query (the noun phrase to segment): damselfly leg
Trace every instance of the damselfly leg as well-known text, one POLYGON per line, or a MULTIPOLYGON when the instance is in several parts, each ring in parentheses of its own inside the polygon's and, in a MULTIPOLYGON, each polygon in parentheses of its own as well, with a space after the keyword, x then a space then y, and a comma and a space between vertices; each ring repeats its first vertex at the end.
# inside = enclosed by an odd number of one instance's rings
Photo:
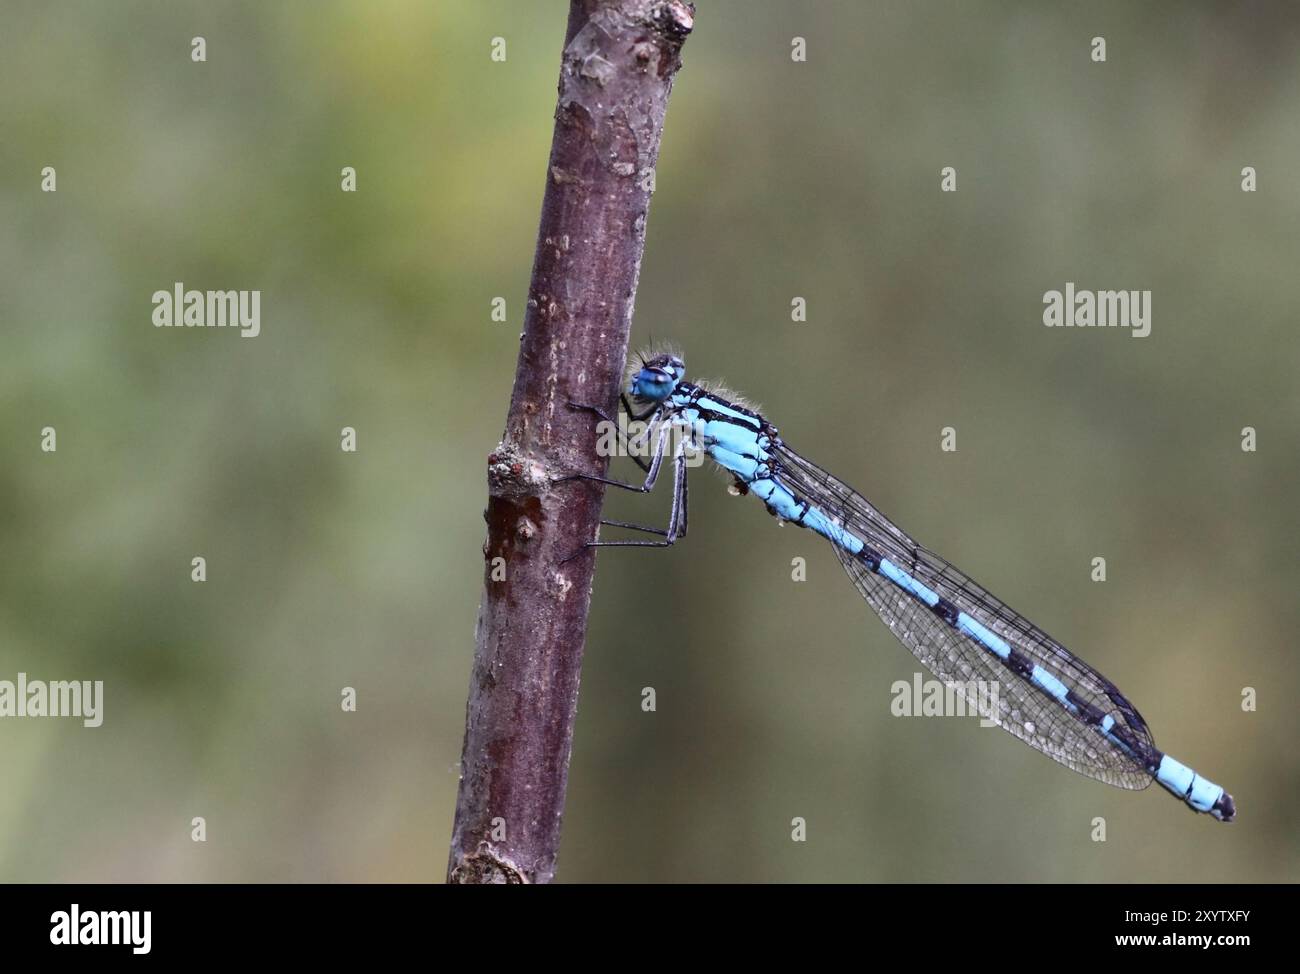
MULTIPOLYGON (((603 421, 615 425, 622 446, 629 447, 628 454, 641 470, 649 472, 649 464, 630 448, 633 439, 627 435, 626 431, 619 427, 616 419, 611 419, 604 410, 596 406, 569 401, 567 405, 571 408, 580 411, 590 412, 603 421)), ((641 415, 636 414, 626 395, 622 394, 620 398, 620 402, 629 419, 635 421, 643 421, 652 416, 660 407, 656 405, 649 406, 641 415)))
MULTIPOLYGON (((564 560, 570 560, 582 551, 592 547, 669 547, 686 534, 688 516, 687 471, 684 443, 679 443, 673 452, 674 483, 669 523, 667 529, 602 518, 601 525, 624 528, 662 536, 664 541, 635 540, 589 541, 578 551, 564 560)), ((555 482, 576 479, 588 480, 639 493, 651 493, 657 481, 672 430, 670 425, 657 415, 658 409, 650 409, 641 418, 652 417, 645 435, 654 444, 648 465, 640 462, 633 452, 633 457, 647 473, 646 481, 640 485, 594 475, 573 474, 555 478, 555 482)), ((585 408, 603 417, 602 413, 594 408, 571 404, 576 408, 585 408)), ((632 441, 620 431, 622 442, 628 446, 632 441)), ((631 410, 624 396, 623 403, 631 416, 631 410)))

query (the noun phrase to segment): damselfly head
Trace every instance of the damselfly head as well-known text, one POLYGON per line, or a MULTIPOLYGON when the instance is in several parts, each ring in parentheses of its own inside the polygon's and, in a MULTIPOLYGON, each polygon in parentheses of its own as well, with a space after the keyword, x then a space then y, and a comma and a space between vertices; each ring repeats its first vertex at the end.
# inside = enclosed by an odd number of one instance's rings
POLYGON ((662 402, 670 396, 685 374, 685 367, 683 359, 674 354, 661 354, 644 361, 631 377, 628 389, 629 394, 638 401, 662 402))

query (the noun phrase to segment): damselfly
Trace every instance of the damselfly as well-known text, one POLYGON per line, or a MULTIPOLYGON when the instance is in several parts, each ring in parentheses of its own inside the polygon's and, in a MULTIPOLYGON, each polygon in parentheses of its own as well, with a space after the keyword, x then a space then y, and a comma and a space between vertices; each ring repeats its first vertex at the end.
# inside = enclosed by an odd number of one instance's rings
MULTIPOLYGON (((1157 781, 1193 809, 1225 822, 1235 818, 1235 802, 1225 790, 1157 749, 1142 715, 1112 683, 1045 633, 936 554, 917 543, 856 491, 785 445, 772 424, 736 396, 721 389, 685 381, 685 362, 674 353, 634 359, 619 402, 632 419, 644 422, 650 461, 633 457, 648 475, 640 486, 602 477, 572 475, 644 493, 653 489, 667 453, 674 469, 672 507, 666 529, 608 520, 600 523, 656 534, 661 540, 593 540, 587 547, 667 547, 686 535, 687 525, 687 458, 692 448, 700 450, 732 476, 735 492, 757 496, 778 519, 813 530, 829 540, 855 587, 893 633, 941 682, 960 688, 993 685, 1000 687, 988 718, 1028 744, 1075 771, 1118 787, 1137 790, 1157 781)), ((572 404, 603 416, 591 406, 572 404)))

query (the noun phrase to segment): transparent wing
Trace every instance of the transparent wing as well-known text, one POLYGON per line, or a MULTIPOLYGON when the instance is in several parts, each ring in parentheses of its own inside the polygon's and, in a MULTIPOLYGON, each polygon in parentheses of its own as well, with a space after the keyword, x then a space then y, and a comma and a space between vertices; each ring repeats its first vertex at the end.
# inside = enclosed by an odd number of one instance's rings
POLYGON ((958 631, 927 607, 836 544, 836 553, 855 586, 893 633, 940 681, 960 685, 969 703, 979 705, 975 690, 980 681, 997 685, 996 705, 988 716, 1010 733, 1077 772, 1123 788, 1144 789, 1153 779, 1144 766, 1156 750, 1144 719, 1112 683, 948 562, 919 544, 850 487, 779 442, 771 450, 778 463, 777 478, 891 562, 998 635, 1069 688, 1072 697, 1095 716, 1109 713, 1116 725, 1109 731, 1127 746, 1130 753, 1003 662, 974 639, 958 631))

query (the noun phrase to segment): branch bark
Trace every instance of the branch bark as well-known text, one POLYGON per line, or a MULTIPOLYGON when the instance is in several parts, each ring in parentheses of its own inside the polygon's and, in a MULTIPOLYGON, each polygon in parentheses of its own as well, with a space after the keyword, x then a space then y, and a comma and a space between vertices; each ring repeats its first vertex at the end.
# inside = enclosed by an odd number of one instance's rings
POLYGON ((694 7, 680 0, 572 0, 561 64, 553 140, 516 377, 503 439, 489 457, 485 590, 478 619, 457 805, 448 868, 449 883, 548 882, 554 877, 595 560, 592 550, 565 561, 596 535, 603 495, 600 485, 584 481, 552 482, 554 477, 575 472, 603 474, 608 460, 597 456, 595 418, 567 406, 571 402, 594 405, 615 416, 645 238, 645 224, 664 119, 682 44, 693 26, 694 7))

